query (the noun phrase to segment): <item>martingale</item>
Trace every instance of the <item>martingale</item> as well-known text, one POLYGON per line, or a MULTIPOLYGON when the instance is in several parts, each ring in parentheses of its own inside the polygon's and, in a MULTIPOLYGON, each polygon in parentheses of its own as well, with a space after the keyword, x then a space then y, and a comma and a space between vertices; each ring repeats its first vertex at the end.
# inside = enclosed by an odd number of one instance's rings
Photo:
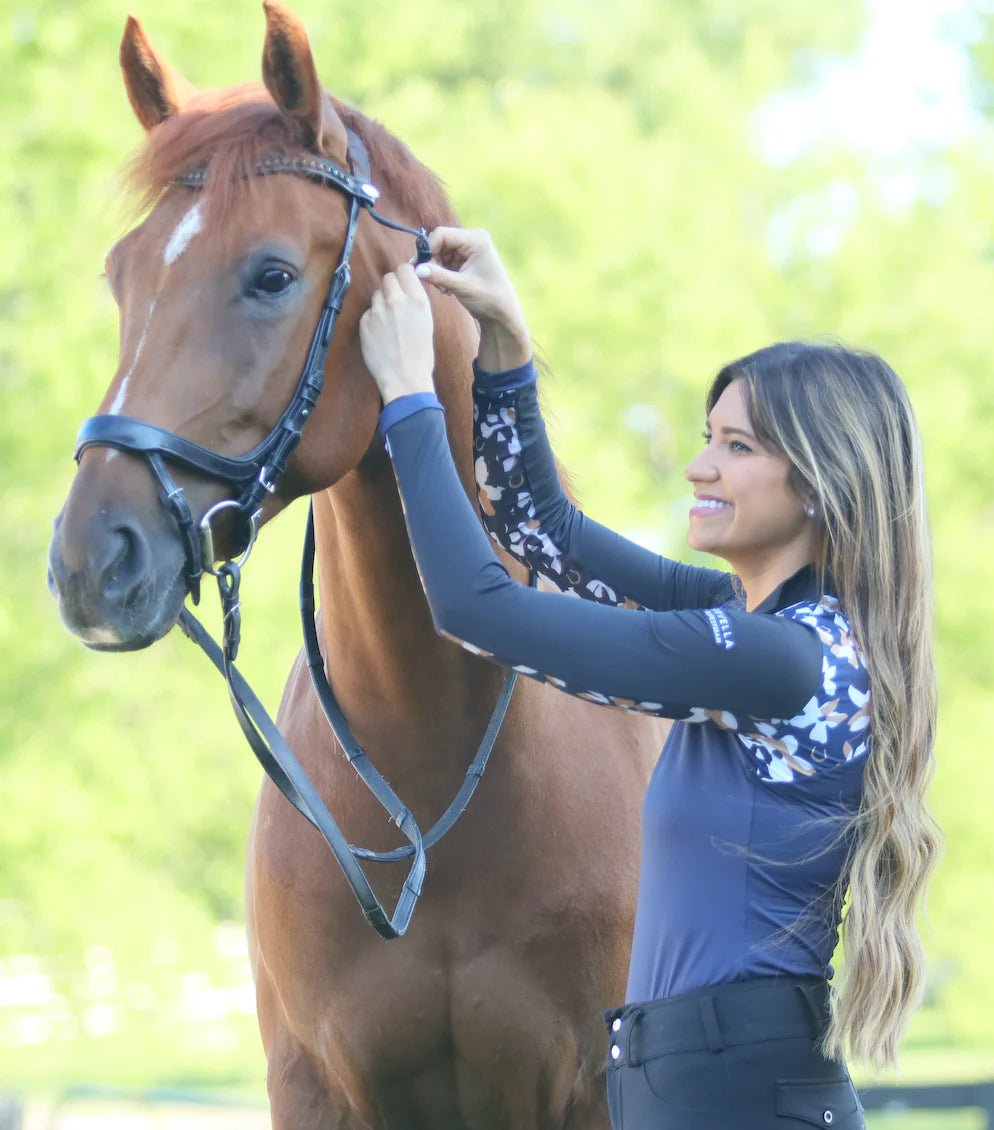
MULTIPOLYGON (((380 215, 375 208, 379 193, 370 180, 369 159, 362 141, 349 130, 350 173, 323 158, 272 156, 256 164, 253 175, 289 174, 311 179, 340 191, 348 198, 349 220, 339 260, 332 277, 293 397, 267 437, 243 456, 227 457, 148 422, 117 415, 97 415, 85 421, 76 439, 76 462, 90 446, 107 446, 144 456, 161 487, 160 500, 176 521, 184 551, 184 577, 194 604, 199 604, 201 578, 206 572, 217 579, 224 621, 223 643, 220 647, 187 608, 180 613, 179 624, 225 677, 234 714, 260 764, 289 802, 319 831, 344 873, 368 921, 385 940, 405 934, 426 875, 426 851, 453 826, 466 807, 482 777, 508 707, 517 676, 508 670, 484 736, 455 797, 433 827, 423 835, 412 815, 372 763, 352 733, 330 685, 315 626, 313 511, 308 516, 301 568, 300 607, 307 662, 315 692, 342 752, 409 842, 393 851, 376 852, 350 844, 335 822, 293 752, 234 663, 240 642, 240 571, 249 556, 260 526, 262 501, 274 488, 300 441, 302 429, 323 390, 325 366, 336 322, 351 283, 350 261, 360 214, 366 210, 379 224, 415 236, 418 264, 431 259, 426 229, 412 229, 380 215), (182 488, 171 478, 167 460, 227 483, 238 496, 215 503, 196 524, 182 488), (357 861, 398 862, 406 859, 413 860, 392 915, 381 904, 357 861), (216 561, 211 520, 226 510, 233 510, 239 549, 236 559, 216 561)), ((175 178, 176 183, 196 190, 207 183, 207 169, 198 167, 175 178)))

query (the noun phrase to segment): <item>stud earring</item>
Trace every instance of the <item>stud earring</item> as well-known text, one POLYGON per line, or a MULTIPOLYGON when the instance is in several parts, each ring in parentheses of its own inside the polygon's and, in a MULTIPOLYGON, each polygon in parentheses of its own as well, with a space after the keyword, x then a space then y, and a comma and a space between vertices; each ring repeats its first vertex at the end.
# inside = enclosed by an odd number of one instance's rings
POLYGON ((810 504, 805 507, 805 512, 806 516, 810 518, 814 518, 817 513, 817 509, 815 505, 810 504))

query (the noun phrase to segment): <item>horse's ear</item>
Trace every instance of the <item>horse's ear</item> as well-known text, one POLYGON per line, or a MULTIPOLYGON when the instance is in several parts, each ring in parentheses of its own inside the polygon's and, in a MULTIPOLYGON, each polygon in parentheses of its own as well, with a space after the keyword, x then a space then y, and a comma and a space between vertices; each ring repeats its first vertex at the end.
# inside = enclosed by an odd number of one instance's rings
POLYGON ((307 35, 303 25, 295 15, 274 0, 264 0, 267 29, 262 62, 264 83, 277 106, 306 147, 317 153, 341 160, 347 151, 347 136, 345 128, 319 82, 307 35))
POLYGON ((157 55, 138 20, 129 14, 121 42, 119 57, 128 96, 137 117, 147 131, 176 113, 196 92, 195 88, 177 71, 157 55))

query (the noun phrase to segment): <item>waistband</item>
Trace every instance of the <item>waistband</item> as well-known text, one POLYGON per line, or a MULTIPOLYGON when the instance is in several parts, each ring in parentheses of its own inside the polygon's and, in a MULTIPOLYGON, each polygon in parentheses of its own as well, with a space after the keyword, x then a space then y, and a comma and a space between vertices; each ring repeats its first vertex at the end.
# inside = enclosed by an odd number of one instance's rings
POLYGON ((830 1015, 830 987, 822 979, 777 977, 714 986, 662 1000, 645 1002, 605 1011, 604 1018, 610 1036, 609 1065, 636 1067, 659 1056, 708 1050, 717 1053, 728 1047, 774 1039, 818 1038, 826 1028, 830 1015))

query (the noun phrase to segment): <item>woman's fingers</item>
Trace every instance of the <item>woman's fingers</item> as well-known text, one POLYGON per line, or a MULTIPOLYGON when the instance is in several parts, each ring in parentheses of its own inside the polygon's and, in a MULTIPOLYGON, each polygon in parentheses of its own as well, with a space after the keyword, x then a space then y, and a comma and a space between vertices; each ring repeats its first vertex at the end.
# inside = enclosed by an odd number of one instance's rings
POLYGON ((398 267, 395 276, 399 289, 411 299, 419 303, 427 304, 427 297, 423 288, 420 284, 416 269, 411 264, 405 263, 398 267))
POLYGON ((401 285, 395 273, 391 272, 384 275, 382 280, 380 290, 385 300, 389 301, 396 298, 402 291, 401 285))
POLYGON ((399 265, 395 272, 389 272, 383 276, 380 286, 372 295, 370 308, 380 312, 385 305, 395 305, 407 298, 421 305, 428 301, 413 267, 407 263, 399 265))
POLYGON ((429 234, 428 241, 434 259, 444 260, 451 257, 464 260, 474 253, 480 251, 489 241, 489 236, 481 230, 450 227, 438 227, 429 234))
POLYGON ((404 264, 383 277, 380 286, 371 296, 369 309, 362 315, 359 326, 360 342, 365 362, 379 389, 384 402, 413 391, 430 391, 432 387, 433 347, 433 329, 431 307, 425 290, 409 265, 404 264))
MULTIPOLYGON (((433 260, 412 268, 417 278, 444 294, 452 294, 479 322, 510 326, 517 335, 526 334, 518 300, 506 271, 488 233, 480 229, 467 229, 439 226, 428 235, 433 260)), ((404 264, 404 271, 412 270, 411 264, 404 264)))
POLYGON ((477 292, 479 288, 478 284, 474 282, 473 278, 457 271, 449 270, 434 263, 424 263, 415 268, 415 273, 417 277, 446 292, 461 298, 468 297, 477 292))

